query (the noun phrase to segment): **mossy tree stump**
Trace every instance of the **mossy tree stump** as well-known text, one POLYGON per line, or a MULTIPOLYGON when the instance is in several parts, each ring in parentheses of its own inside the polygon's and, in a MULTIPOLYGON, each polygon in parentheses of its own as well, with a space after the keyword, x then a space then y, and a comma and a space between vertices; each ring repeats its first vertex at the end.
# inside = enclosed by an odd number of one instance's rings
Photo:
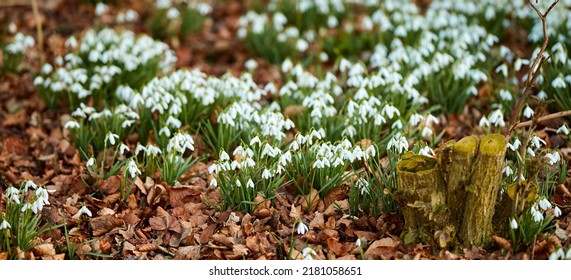
POLYGON ((479 139, 474 136, 468 136, 457 142, 450 142, 445 144, 438 154, 439 158, 436 159, 419 155, 404 154, 397 166, 398 174, 398 189, 394 197, 404 213, 406 232, 405 241, 419 240, 432 245, 437 244, 441 247, 445 247, 457 237, 465 245, 483 246, 489 242, 492 229, 492 218, 494 214, 497 197, 500 190, 500 183, 507 142, 503 136, 496 134, 492 134, 479 139))

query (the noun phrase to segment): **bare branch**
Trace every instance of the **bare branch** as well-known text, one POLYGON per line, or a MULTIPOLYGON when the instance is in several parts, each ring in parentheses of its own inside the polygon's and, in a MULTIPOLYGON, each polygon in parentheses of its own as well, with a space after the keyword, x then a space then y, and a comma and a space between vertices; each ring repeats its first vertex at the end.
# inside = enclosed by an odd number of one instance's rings
POLYGON ((517 123, 515 126, 516 129, 531 126, 532 124, 536 124, 544 122, 551 120, 568 116, 571 116, 571 110, 567 110, 569 111, 564 111, 551 114, 544 116, 541 117, 536 120, 533 120, 522 122, 517 123))

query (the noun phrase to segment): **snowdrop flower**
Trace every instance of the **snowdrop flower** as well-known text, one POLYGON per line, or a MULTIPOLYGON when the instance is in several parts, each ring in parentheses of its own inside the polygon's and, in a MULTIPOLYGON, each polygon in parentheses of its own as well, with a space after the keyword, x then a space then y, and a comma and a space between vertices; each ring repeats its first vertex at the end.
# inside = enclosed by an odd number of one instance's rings
POLYGON ((393 148, 400 154, 402 154, 404 149, 404 151, 408 151, 409 146, 405 136, 402 136, 399 134, 398 133, 395 137, 390 140, 387 146, 388 151, 389 150, 393 148))
POLYGON ((246 69, 250 70, 248 71, 252 71, 254 70, 258 67, 258 63, 253 59, 250 59, 246 61, 244 65, 245 65, 246 69))
POLYGON ((23 192, 26 193, 27 193, 30 188, 36 190, 38 187, 33 181, 29 180, 27 180, 24 186, 24 188, 23 192))
POLYGON ((510 225, 511 229, 515 229, 514 230, 518 228, 518 224, 516 220, 514 219, 512 219, 510 223, 510 225))
POLYGON ((211 186, 216 188, 218 185, 217 181, 214 177, 212 180, 211 178, 210 185, 211 186))
POLYGON ((561 216, 562 213, 560 208, 557 206, 555 206, 554 211, 554 216, 557 217, 561 216))
POLYGON ((108 8, 108 6, 101 2, 99 2, 96 6, 95 12, 96 16, 100 16, 106 12, 108 8))
POLYGON ((564 79, 563 80, 562 76, 559 76, 553 80, 551 84, 553 88, 557 89, 559 88, 563 89, 567 87, 566 86, 564 79))
POLYGON ((168 9, 167 14, 166 13, 167 18, 171 19, 175 19, 179 17, 180 15, 180 14, 179 10, 173 7, 172 7, 168 9))
POLYGON ((503 168, 502 172, 507 176, 510 176, 514 174, 514 173, 511 167, 507 165, 503 168))
POLYGON ((130 159, 127 164, 127 168, 131 178, 135 178, 138 176, 136 175, 141 175, 141 172, 138 167, 135 161, 136 160, 130 159))
POLYGON ((534 135, 531 140, 531 147, 541 148, 542 144, 544 145, 547 143, 542 139, 540 138, 535 135, 534 135))
POLYGON ((223 150, 220 154, 220 161, 229 161, 230 159, 228 154, 224 151, 223 150))
POLYGON ((423 118, 423 116, 417 113, 416 113, 412 115, 411 116, 409 119, 409 125, 412 127, 414 127, 418 125, 423 118))
POLYGON ((76 215, 79 217, 84 214, 88 216, 88 217, 92 217, 92 213, 84 204, 79 210, 76 215))
POLYGON ((300 221, 297 228, 297 233, 301 235, 305 234, 308 230, 307 224, 306 226, 303 222, 300 221))
POLYGON ((558 128, 556 132, 556 133, 565 135, 569 135, 569 130, 566 124, 564 124, 558 128))
POLYGON ((425 147, 419 150, 419 155, 421 155, 429 157, 435 157, 435 153, 434 152, 429 146, 425 146, 425 147))
POLYGON ((549 153, 544 156, 544 158, 547 158, 550 165, 553 165, 560 161, 561 158, 558 152, 552 152, 554 153, 549 153))
POLYGON ((250 178, 247 182, 246 187, 249 188, 254 188, 254 183, 250 178))
POLYGON ((516 138, 513 143, 512 145, 512 143, 508 143, 508 147, 513 151, 516 151, 521 145, 521 144, 520 140, 516 138))
POLYGON ((77 129, 80 128, 80 124, 76 121, 75 120, 71 120, 67 122, 64 126, 64 128, 69 130, 73 129, 77 129))
POLYGON ((362 243, 360 238, 358 238, 355 243, 355 244, 357 247, 361 247, 362 243))
POLYGON ((14 202, 14 203, 19 204, 21 203, 19 199, 19 197, 20 191, 16 188, 11 186, 6 189, 6 197, 14 202))
POLYGON ((146 150, 146 155, 149 156, 157 156, 157 155, 162 153, 162 151, 158 147, 151 144, 148 144, 145 150, 146 150))
POLYGON ((527 149, 527 153, 530 154, 531 157, 535 157, 535 153, 532 149, 528 147, 527 149))
POLYGON ((13 22, 12 22, 8 25, 8 29, 9 33, 13 34, 16 33, 17 29, 17 27, 15 23, 13 22))
POLYGON ((533 109, 532 109, 528 106, 527 105, 523 112, 523 117, 524 115, 527 119, 531 119, 532 116, 533 118, 534 113, 533 109))
POLYGON ((326 168, 325 167, 325 166, 324 162, 319 159, 315 161, 313 165, 313 168, 318 169, 326 168))
POLYGON ((249 144, 250 146, 254 146, 254 144, 256 144, 261 145, 261 144, 260 140, 258 136, 254 136, 256 137, 252 138, 249 144))
POLYGON ((489 122, 494 124, 497 128, 497 126, 503 127, 505 126, 504 117, 502 112, 499 108, 491 113, 489 118, 489 122))
POLYGON ((546 100, 548 97, 547 93, 546 92, 542 90, 543 91, 540 91, 537 95, 538 99, 542 100, 546 100))
POLYGON ((507 63, 506 65, 505 63, 501 65, 496 68, 495 71, 497 73, 499 73, 505 77, 509 76, 508 75, 508 70, 507 63))
POLYGON ((551 203, 545 198, 544 198, 540 200, 539 203, 540 208, 545 211, 546 210, 552 207, 551 203))
POLYGON ((483 128, 485 127, 489 127, 490 126, 490 122, 488 120, 484 115, 479 122, 479 126, 483 128))
POLYGON ((304 260, 313 260, 313 256, 317 255, 317 254, 312 248, 308 247, 307 247, 303 249, 302 250, 302 255, 304 258, 304 260))
POLYGON ((123 154, 127 151, 130 151, 130 148, 126 145, 123 143, 121 143, 119 147, 119 152, 121 155, 125 155, 123 154))
POLYGON ((508 91, 504 89, 501 89, 499 92, 499 96, 501 100, 508 101, 512 101, 513 98, 511 93, 508 91))
POLYGON ((368 194, 369 194, 369 185, 370 185, 368 181, 367 181, 362 178, 360 178, 356 181, 356 185, 360 190, 361 195, 368 194))
POLYGON ((5 220, 1 223, 0 224, 0 230, 9 229, 11 228, 11 225, 5 220))
POLYGON ((289 72, 293 67, 293 64, 291 60, 288 58, 282 63, 281 67, 281 71, 284 73, 285 73, 289 72))
POLYGON ((309 46, 307 42, 303 39, 298 39, 296 43, 296 49, 301 52, 303 52, 307 50, 309 46))
POLYGON ((86 167, 93 167, 95 164, 95 158, 91 157, 88 161, 87 160, 86 167))
POLYGON ((262 174, 262 178, 265 179, 270 179, 272 177, 271 173, 268 169, 264 169, 263 173, 262 174))
POLYGON ((108 132, 106 136, 105 141, 109 142, 112 146, 116 144, 116 140, 120 138, 119 137, 118 135, 111 132, 108 132))
POLYGON ((430 128, 426 127, 424 127, 421 133, 422 137, 425 139, 431 139, 429 138, 433 135, 433 131, 430 128))
POLYGON ((535 206, 532 206, 530 211, 531 211, 533 218, 535 222, 539 222, 543 220, 543 214, 536 209, 537 207, 537 205, 533 205, 535 206))

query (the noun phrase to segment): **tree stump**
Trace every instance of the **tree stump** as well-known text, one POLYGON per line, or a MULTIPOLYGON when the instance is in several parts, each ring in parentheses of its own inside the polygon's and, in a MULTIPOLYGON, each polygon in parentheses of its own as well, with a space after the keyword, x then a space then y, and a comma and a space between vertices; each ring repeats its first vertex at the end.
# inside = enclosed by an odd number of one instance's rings
POLYGON ((455 143, 451 142, 445 144, 443 149, 439 150, 437 159, 410 153, 404 154, 397 166, 398 180, 398 189, 395 193, 395 199, 403 211, 406 229, 405 242, 414 240, 418 240, 433 245, 437 244, 441 247, 445 247, 457 236, 461 242, 467 245, 483 246, 489 242, 492 231, 492 220, 500 187, 500 183, 507 142, 503 136, 496 134, 484 136, 481 140, 474 136, 468 136, 455 143))

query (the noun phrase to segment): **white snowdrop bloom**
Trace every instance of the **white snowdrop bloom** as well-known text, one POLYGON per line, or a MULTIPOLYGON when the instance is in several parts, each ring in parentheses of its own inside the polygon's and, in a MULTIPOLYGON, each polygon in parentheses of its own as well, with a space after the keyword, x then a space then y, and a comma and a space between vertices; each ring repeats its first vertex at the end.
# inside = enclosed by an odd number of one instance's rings
POLYGON ((131 126, 136 122, 133 120, 126 120, 122 122, 121 126, 122 128, 126 128, 131 126))
POLYGON ((503 63, 505 64, 502 64, 495 69, 495 72, 498 73, 499 73, 505 77, 508 77, 508 69, 507 64, 503 63))
MULTIPOLYGON (((217 181, 214 177, 212 180, 211 178, 209 185, 216 188, 218 185, 217 181)), ((210 173, 212 173, 211 171, 210 173)))
POLYGON ((411 115, 409 119, 409 125, 412 127, 416 127, 420 122, 423 118, 423 116, 417 113, 411 115))
POLYGON ((250 178, 247 182, 246 187, 249 188, 254 188, 254 183, 250 178))
POLYGON ((96 5, 95 12, 96 16, 100 16, 104 14, 108 9, 108 6, 101 2, 100 2, 96 5))
POLYGON ((528 147, 527 149, 527 153, 532 157, 535 157, 535 153, 532 149, 528 147))
POLYGON ((563 89, 567 87, 565 82, 561 75, 559 76, 553 80, 551 84, 553 88, 558 89, 563 89))
POLYGON ((308 229, 307 225, 306 225, 302 222, 300 221, 297 227, 297 233, 301 235, 305 234, 309 229, 308 229))
POLYGON ((518 228, 518 224, 516 220, 515 219, 511 219, 510 226, 510 228, 515 230, 516 229, 518 228))
POLYGON ((17 32, 17 27, 15 23, 13 22, 11 22, 8 26, 8 32, 12 34, 13 34, 17 32))
POLYGON ((138 143, 135 150, 134 154, 137 155, 142 151, 142 152, 146 152, 146 147, 142 145, 139 143, 138 143))
POLYGON ((304 39, 298 39, 296 43, 296 49, 301 52, 305 52, 308 49, 309 45, 304 39))
POLYGON ((371 31, 373 28, 373 22, 369 16, 366 16, 362 18, 361 24, 362 28, 367 31, 371 31))
POLYGON ((258 67, 258 63, 253 59, 250 59, 246 61, 244 65, 249 71, 253 71, 258 67))
POLYGON ((0 230, 10 229, 11 227, 11 225, 5 220, 3 220, 1 224, 0 222, 0 230))
POLYGON ((268 169, 264 169, 263 173, 262 171, 262 176, 260 176, 264 179, 268 179, 272 178, 272 174, 271 173, 268 169))
POLYGON ((125 22, 134 22, 139 18, 139 14, 134 10, 132 9, 128 9, 125 13, 125 22))
POLYGON ((376 155, 376 151, 375 146, 371 145, 372 146, 367 147, 365 151, 365 154, 367 157, 372 156, 370 157, 375 157, 376 155))
POLYGON ((180 15, 180 14, 179 10, 173 7, 169 8, 166 15, 168 19, 175 19, 179 17, 180 15))
POLYGON ((122 155, 124 155, 126 151, 130 151, 130 148, 126 145, 123 143, 121 143, 119 147, 119 153, 122 155))
MULTIPOLYGON (((554 216, 557 217, 561 216, 562 213, 560 208, 557 206, 555 206, 554 209, 554 216)), ((570 251, 571 253, 571 250, 570 251)))
POLYGON ((33 181, 29 180, 27 180, 24 186, 24 190, 23 191, 24 193, 28 192, 29 189, 32 189, 37 190, 38 188, 38 187, 33 181))
POLYGON ((369 194, 369 185, 370 185, 368 181, 364 180, 363 178, 359 178, 356 182, 356 186, 360 189, 360 194, 363 195, 366 193, 367 194, 369 194))
POLYGON ((282 63, 281 67, 281 71, 284 73, 286 73, 290 71, 293 67, 293 65, 292 61, 288 58, 286 58, 282 63))
POLYGON ((499 92, 499 96, 501 100, 508 101, 512 101, 513 99, 512 94, 508 91, 504 89, 500 89, 499 92))
POLYGON ((169 137, 171 136, 171 132, 167 126, 165 126, 160 129, 158 134, 160 135, 164 135, 165 137, 169 137))
POLYGON ((334 15, 330 15, 327 19, 327 26, 330 28, 334 28, 338 26, 339 22, 338 20, 334 15))
POLYGON ((92 213, 85 205, 81 207, 77 213, 77 216, 80 217, 85 214, 86 215, 89 217, 92 217, 92 213))
POLYGON ((537 95, 538 99, 542 100, 546 100, 548 97, 547 93, 545 91, 541 90, 537 95))
POLYGON ((543 220, 544 218, 543 214, 537 209, 537 205, 535 205, 531 207, 531 213, 535 222, 539 222, 543 220))
POLYGON ((86 163, 86 167, 93 167, 95 164, 95 158, 91 157, 86 163))
POLYGON ((53 66, 51 64, 47 63, 42 66, 41 71, 44 75, 46 75, 50 74, 53 70, 53 66))
POLYGON ((174 137, 170 139, 168 143, 166 148, 167 152, 177 151, 178 153, 183 154, 187 151, 186 150, 194 151, 194 142, 191 135, 190 135, 186 133, 177 133, 174 137))
POLYGON ((303 249, 302 250, 302 255, 304 258, 304 260, 313 260, 313 256, 316 256, 317 254, 312 248, 308 247, 307 247, 303 249))
POLYGON ((532 109, 528 106, 527 105, 523 112, 523 117, 524 115, 527 119, 531 119, 532 116, 533 118, 534 113, 533 109, 532 109))
POLYGON ((402 121, 400 120, 398 120, 394 122, 391 126, 392 129, 396 129, 401 130, 403 127, 402 121))
POLYGON ((514 174, 514 173, 511 167, 507 165, 502 169, 502 171, 506 176, 510 176, 514 174))
POLYGON ((127 168, 131 178, 135 178, 138 176, 136 175, 141 175, 141 172, 138 167, 134 159, 130 159, 127 163, 127 168))
POLYGON ((329 57, 326 52, 322 52, 319 54, 319 58, 321 62, 327 62, 329 59, 329 57))
POLYGON ((120 138, 119 137, 118 135, 111 132, 108 132, 105 138, 105 141, 110 143, 112 146, 116 144, 116 140, 120 138))
POLYGON ((361 239, 362 238, 358 238, 355 243, 355 244, 357 247, 361 247, 362 244, 361 239))
POLYGON ((398 134, 388 142, 387 149, 389 150, 393 148, 400 154, 402 155, 403 151, 408 151, 409 146, 405 136, 403 136, 399 134, 398 134))
POLYGON ((554 165, 555 164, 561 160, 560 154, 557 152, 552 152, 554 153, 549 153, 544 156, 544 158, 547 158, 548 162, 550 165, 554 165))
POLYGON ((64 128, 69 130, 73 129, 77 129, 80 128, 80 124, 76 121, 75 120, 71 120, 65 123, 64 128))
POLYGON ((287 18, 283 13, 279 12, 278 12, 273 15, 272 20, 273 24, 277 31, 282 31, 286 23, 287 25, 287 18))
POLYGON ((261 145, 261 143, 259 137, 260 136, 254 136, 256 137, 252 138, 249 144, 250 146, 254 146, 256 144, 261 145))
POLYGON ((325 168, 325 163, 321 160, 319 159, 315 161, 313 165, 313 168, 317 169, 321 169, 325 168))
POLYGON ((546 145, 546 142, 542 139, 535 135, 531 138, 530 143, 531 141, 531 147, 540 148, 541 148, 542 145, 546 145))
POLYGON ((425 122, 426 126, 432 126, 432 124, 439 124, 439 119, 434 116, 430 114, 429 113, 426 117, 425 122))
POLYGON ((177 129, 181 127, 182 126, 182 122, 179 120, 175 118, 171 115, 172 116, 169 116, 166 122, 166 125, 172 127, 177 128, 177 129))
POLYGON ((489 118, 489 122, 493 124, 497 127, 504 127, 505 125, 504 117, 502 111, 499 109, 497 109, 490 114, 489 118))
POLYGON ((424 127, 421 133, 422 137, 425 139, 430 139, 432 137, 433 133, 432 129, 431 129, 428 127, 424 127))
POLYGON ((516 151, 521 145, 521 144, 520 140, 516 138, 513 143, 512 145, 512 143, 508 143, 508 147, 513 151, 516 151))
POLYGON ((426 146, 419 150, 419 155, 421 155, 429 157, 435 157, 435 153, 434 152, 429 146, 426 146))
POLYGON ((387 104, 382 108, 381 113, 381 114, 385 115, 390 119, 392 119, 396 114, 396 116, 400 116, 400 111, 395 107, 389 104, 387 104))
POLYGON ((545 198, 544 198, 540 200, 539 203, 540 208, 545 211, 546 210, 552 207, 551 203, 545 198))
POLYGON ((556 132, 556 133, 565 135, 569 135, 569 129, 566 124, 564 124, 558 128, 556 132))
POLYGON ((146 155, 149 156, 154 157, 162 153, 161 149, 156 146, 152 145, 153 144, 148 144, 145 149, 146 151, 146 155))
POLYGON ((520 71, 523 64, 524 65, 529 65, 529 60, 527 59, 523 59, 519 58, 515 60, 514 67, 515 71, 520 71))
POLYGON ((11 186, 6 189, 6 198, 12 200, 14 203, 19 204, 21 203, 19 198, 20 192, 18 189, 12 186, 11 186))
POLYGON ((353 138, 356 134, 356 129, 353 125, 349 125, 343 130, 342 135, 344 136, 348 136, 349 138, 353 138))

